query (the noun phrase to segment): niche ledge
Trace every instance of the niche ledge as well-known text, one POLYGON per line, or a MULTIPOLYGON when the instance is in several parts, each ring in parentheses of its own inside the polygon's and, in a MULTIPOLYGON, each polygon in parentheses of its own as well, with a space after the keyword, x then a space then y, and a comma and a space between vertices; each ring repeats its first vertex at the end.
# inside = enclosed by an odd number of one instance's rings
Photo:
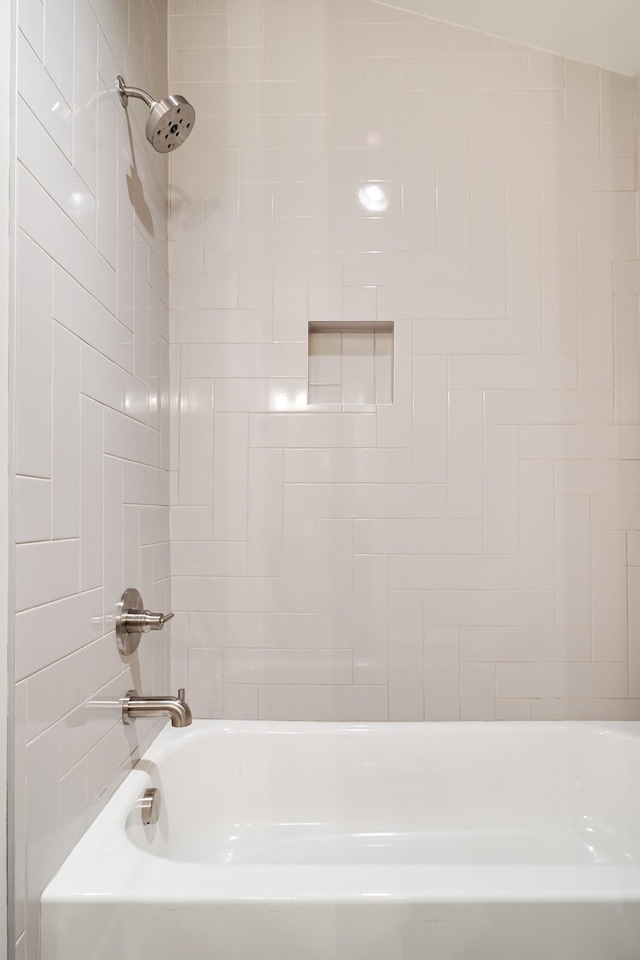
POLYGON ((394 365, 394 323, 389 321, 315 321, 308 324, 308 405, 331 410, 370 410, 379 405, 393 403, 394 365))

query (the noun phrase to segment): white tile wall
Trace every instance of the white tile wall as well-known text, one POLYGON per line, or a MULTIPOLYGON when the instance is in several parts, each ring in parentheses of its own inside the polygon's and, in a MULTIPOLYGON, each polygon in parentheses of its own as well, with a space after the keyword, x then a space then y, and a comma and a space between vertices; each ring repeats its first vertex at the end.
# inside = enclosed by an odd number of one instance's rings
POLYGON ((15 347, 15 633, 16 713, 14 915, 13 930, 20 958, 38 960, 39 896, 45 885, 155 730, 147 721, 125 731, 119 721, 118 698, 130 687, 169 689, 168 636, 144 644, 130 663, 119 658, 112 629, 114 605, 125 586, 140 586, 148 606, 169 609, 168 393, 167 163, 149 147, 144 136, 145 109, 136 101, 131 102, 129 122, 113 90, 116 72, 159 96, 167 91, 166 7, 161 0, 45 0, 44 4, 19 0, 17 119, 17 317, 15 347))
MULTIPOLYGON (((203 672, 197 679, 200 707, 228 717, 400 719, 536 719, 546 717, 640 717, 637 590, 640 517, 640 359, 637 336, 639 279, 633 83, 627 78, 364 0, 252 0, 236 10, 227 34, 226 6, 216 17, 195 16, 175 2, 170 8, 171 83, 183 83, 199 114, 197 149, 172 156, 173 199, 171 214, 172 332, 184 400, 175 424, 174 553, 179 638, 203 672), (306 408, 307 322, 323 320, 395 321, 394 405, 357 409, 306 408)), ((308 358, 312 396, 323 403, 343 403, 335 343, 308 358)))

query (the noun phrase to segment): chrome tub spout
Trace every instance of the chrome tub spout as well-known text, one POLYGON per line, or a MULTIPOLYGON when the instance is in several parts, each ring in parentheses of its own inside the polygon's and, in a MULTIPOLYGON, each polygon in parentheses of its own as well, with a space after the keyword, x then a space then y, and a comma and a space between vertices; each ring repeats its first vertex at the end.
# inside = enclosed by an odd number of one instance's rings
POLYGON ((152 697, 140 696, 136 690, 129 690, 122 701, 122 715, 124 724, 131 724, 138 718, 151 718, 168 717, 173 727, 184 727, 192 724, 192 716, 191 711, 185 699, 185 689, 180 687, 177 698, 167 695, 152 697))

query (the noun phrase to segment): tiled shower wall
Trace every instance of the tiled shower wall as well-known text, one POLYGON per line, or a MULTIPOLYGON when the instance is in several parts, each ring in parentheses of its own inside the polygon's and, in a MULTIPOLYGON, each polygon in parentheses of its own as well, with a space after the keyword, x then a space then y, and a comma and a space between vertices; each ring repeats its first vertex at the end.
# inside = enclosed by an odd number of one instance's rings
POLYGON ((130 664, 119 658, 113 632, 114 606, 125 586, 139 586, 148 605, 169 609, 168 438, 168 389, 167 166, 144 139, 145 108, 136 100, 129 105, 130 129, 113 87, 117 72, 163 97, 167 91, 166 9, 162 0, 19 0, 17 131, 17 319, 15 341, 15 649, 16 756, 15 777, 15 931, 18 959, 38 957, 38 902, 41 891, 153 731, 147 720, 124 729, 116 701, 130 687, 163 692, 168 684, 167 636, 145 641, 130 664))
POLYGON ((185 683, 198 716, 383 720, 602 718, 640 717, 640 367, 638 331, 638 251, 633 79, 362 0, 172 0, 170 8, 170 79, 197 107, 198 122, 188 147, 172 157, 170 249, 172 347, 180 394, 172 454, 172 568, 177 644, 173 682, 185 683), (395 322, 394 403, 375 407, 307 408, 307 323, 325 320, 395 322), (363 203, 367 184, 375 184, 376 210, 363 203))

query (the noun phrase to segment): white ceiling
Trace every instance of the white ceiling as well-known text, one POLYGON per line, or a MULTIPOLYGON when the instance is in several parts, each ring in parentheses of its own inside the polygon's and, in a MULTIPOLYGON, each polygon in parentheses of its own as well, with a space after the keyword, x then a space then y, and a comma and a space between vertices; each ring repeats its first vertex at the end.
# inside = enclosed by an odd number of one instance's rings
POLYGON ((383 0, 388 5, 479 30, 579 60, 589 62, 628 75, 634 75, 640 71, 640 0, 383 0))

